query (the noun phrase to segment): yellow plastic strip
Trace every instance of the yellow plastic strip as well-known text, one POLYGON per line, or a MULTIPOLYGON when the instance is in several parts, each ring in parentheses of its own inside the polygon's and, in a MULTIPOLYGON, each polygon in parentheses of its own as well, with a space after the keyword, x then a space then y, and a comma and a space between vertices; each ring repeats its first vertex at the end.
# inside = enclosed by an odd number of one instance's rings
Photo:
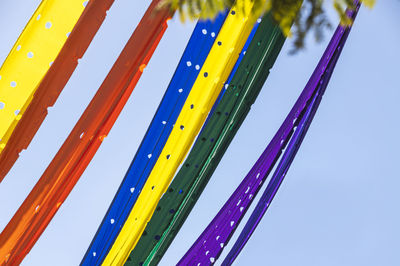
POLYGON ((168 186, 179 165, 181 164, 195 137, 198 133, 224 83, 232 69, 244 44, 250 33, 257 18, 256 14, 251 15, 252 1, 240 0, 231 10, 198 76, 170 135, 139 197, 121 231, 102 265, 122 265, 125 261, 139 239, 147 223, 150 219, 160 198, 168 186))
POLYGON ((31 101, 34 93, 43 78, 65 43, 68 36, 81 15, 88 1, 80 0, 43 0, 33 15, 23 31, 0 69, 0 153, 4 148, 8 140, 21 117, 31 101))

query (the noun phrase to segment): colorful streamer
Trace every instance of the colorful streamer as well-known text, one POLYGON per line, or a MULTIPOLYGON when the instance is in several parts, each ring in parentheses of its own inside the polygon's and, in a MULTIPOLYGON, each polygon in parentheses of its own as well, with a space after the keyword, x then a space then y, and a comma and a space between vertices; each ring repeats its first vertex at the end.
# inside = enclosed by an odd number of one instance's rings
POLYGON ((196 142, 184 163, 158 204, 155 212, 135 248, 127 261, 127 265, 140 265, 141 263, 154 265, 158 263, 177 233, 196 202, 227 148, 245 118, 263 85, 274 62, 280 51, 285 39, 278 26, 271 20, 270 15, 265 15, 255 34, 251 43, 246 50, 244 58, 225 91, 220 103, 215 107, 215 111, 209 118, 209 122, 202 130, 196 142))
MULTIPOLYGON (((333 38, 340 37, 340 41, 330 62, 321 80, 318 91, 314 97, 313 101, 303 117, 296 130, 277 168, 261 198, 252 214, 234 245, 225 259, 222 265, 231 265, 247 242, 270 205, 280 186, 306 134, 320 103, 343 47, 349 34, 351 28, 349 27, 344 28, 339 26, 336 33, 333 38)), ((354 20, 356 13, 357 12, 351 14, 354 20)))
POLYGON ((172 15, 168 6, 162 9, 158 8, 160 0, 153 0, 143 17, 101 86, 61 148, 40 179, 1 234, 0 239, 0 263, 19 264, 35 243, 70 192, 87 166, 114 123, 141 75, 145 67, 167 27, 167 21, 172 15))
POLYGON ((2 66, 0 71, 0 181, 2 180, 18 157, 19 152, 28 145, 47 113, 46 108, 54 102, 76 66, 77 59, 82 56, 105 17, 105 12, 111 5, 114 0, 97 0, 91 1, 85 10, 88 1, 78 0, 65 1, 43 0, 24 29, 2 66), (45 103, 38 106, 35 100, 35 107, 31 107, 31 101, 37 97, 39 89, 45 103), (46 95, 43 95, 43 87, 46 87, 46 95))
MULTIPOLYGON (((293 160, 310 125, 321 99, 323 91, 321 87, 314 96, 310 105, 307 109, 305 114, 302 118, 293 135, 277 167, 277 169, 268 184, 267 188, 252 214, 244 229, 241 233, 233 248, 230 251, 228 255, 223 261, 222 265, 231 265, 242 249, 252 233, 258 223, 267 209, 273 197, 276 193, 293 160)), ((322 83, 327 84, 325 77, 322 83)))
POLYGON ((151 173, 126 222, 109 253, 104 261, 104 265, 119 265, 126 261, 129 254, 139 239, 158 202, 171 180, 174 173, 186 154, 219 93, 219 91, 231 71, 246 40, 258 16, 251 13, 253 3, 245 0, 237 2, 227 18, 211 50, 189 95, 170 135, 151 173))
POLYGON ((166 141, 190 91, 218 34, 228 12, 224 12, 216 17, 214 20, 200 21, 197 24, 162 100, 141 144, 115 196, 113 201, 81 263, 83 265, 97 265, 101 264, 127 218, 155 163, 166 141))
MULTIPOLYGON (((236 73, 239 66, 243 59, 250 44, 253 39, 256 32, 261 21, 261 19, 258 19, 253 28, 244 46, 243 46, 242 50, 239 54, 239 56, 229 76, 225 82, 219 94, 210 111, 205 121, 203 126, 200 131, 199 135, 200 135, 204 128, 208 123, 212 115, 215 111, 218 105, 226 91, 233 78, 236 73)), ((198 136, 196 140, 195 142, 197 142, 198 138, 198 136)))
MULTIPOLYGON (((307 130, 331 75, 341 49, 344 43, 343 36, 348 37, 343 27, 339 26, 318 65, 295 105, 270 143, 246 177, 217 215, 181 260, 178 265, 198 264, 207 264, 214 263, 236 228, 259 189, 288 141, 294 129, 301 118, 301 122, 297 128, 293 138, 281 161, 274 176, 271 180, 264 195, 246 228, 227 259, 224 264, 229 266, 247 241, 273 197, 277 190, 307 130)), ((349 28, 345 30, 349 32, 349 28)))

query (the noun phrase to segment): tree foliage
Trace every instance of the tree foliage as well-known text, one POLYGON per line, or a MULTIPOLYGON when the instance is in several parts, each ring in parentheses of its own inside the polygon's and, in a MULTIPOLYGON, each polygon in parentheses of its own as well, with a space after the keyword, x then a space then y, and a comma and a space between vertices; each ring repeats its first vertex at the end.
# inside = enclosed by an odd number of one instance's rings
MULTIPOLYGON (((313 32, 317 41, 322 40, 324 29, 332 27, 327 17, 325 7, 326 0, 236 0, 237 1, 254 1, 254 7, 252 11, 259 15, 269 11, 271 12, 274 19, 280 26, 285 34, 294 37, 295 51, 300 48, 304 48, 304 41, 307 34, 313 32)), ((199 18, 212 18, 219 12, 233 6, 235 0, 163 0, 162 5, 170 5, 173 10, 178 10, 180 16, 183 21, 187 19, 193 20, 199 18)), ((340 18, 342 24, 350 24, 351 20, 346 15, 345 8, 355 8, 354 0, 331 0, 334 8, 337 12, 340 18)), ((374 5, 375 0, 361 0, 362 3, 369 7, 374 5)))

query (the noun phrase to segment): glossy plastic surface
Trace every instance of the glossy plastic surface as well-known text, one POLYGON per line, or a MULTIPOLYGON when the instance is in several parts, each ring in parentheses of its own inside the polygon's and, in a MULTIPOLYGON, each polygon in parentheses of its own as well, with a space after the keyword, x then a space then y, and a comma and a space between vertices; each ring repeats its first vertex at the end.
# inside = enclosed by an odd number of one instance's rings
MULTIPOLYGON (((214 262, 218 257, 250 205, 253 199, 270 172, 284 147, 289 140, 295 128, 313 100, 312 100, 323 82, 321 79, 324 75, 331 61, 340 42, 340 36, 337 32, 332 41, 325 52, 314 72, 299 98, 282 125, 266 149, 248 174, 220 211, 206 229, 196 241, 179 263, 180 265, 195 264, 199 263, 204 264, 209 264, 214 262)), ((341 29, 341 35, 345 30, 341 29)))
POLYGON ((275 26, 267 14, 260 23, 252 40, 250 45, 242 53, 244 57, 228 86, 222 91, 226 91, 221 100, 208 120, 208 124, 204 126, 196 142, 184 163, 158 204, 155 212, 136 246, 127 262, 128 265, 137 265, 141 263, 154 265, 158 263, 186 219, 197 200, 236 133, 249 111, 264 83, 285 39, 280 31, 279 27, 275 26))
MULTIPOLYGON (((114 0, 92 0, 86 4, 87 1, 77 1, 81 3, 85 3, 86 7, 71 32, 67 33, 68 37, 51 66, 35 88, 36 91, 30 96, 31 101, 26 107, 23 116, 19 116, 20 120, 15 125, 14 130, 9 130, 7 134, 7 144, 0 153, 0 181, 4 178, 18 157, 20 152, 28 146, 47 114, 47 108, 53 105, 78 64, 78 59, 82 57, 86 50, 106 16, 106 12, 111 6, 114 0)), ((69 1, 58 1, 57 5, 65 5, 69 1)), ((43 63, 46 67, 50 65, 47 61, 43 63)), ((46 19, 41 15, 39 21, 46 19)), ((36 18, 33 23, 39 23, 36 18)), ((61 36, 66 39, 65 33, 61 36)), ((24 57, 23 62, 27 61, 24 57)), ((41 9, 37 11, 41 13, 41 9)), ((56 27, 58 23, 53 26, 56 27)), ((52 30, 53 24, 50 28, 52 30)))
POLYGON ((280 186, 289 168, 297 153, 310 125, 321 101, 341 52, 348 36, 350 31, 349 27, 344 29, 343 27, 339 26, 332 40, 333 44, 339 36, 339 42, 329 63, 327 68, 321 78, 321 82, 318 84, 317 91, 294 133, 294 134, 289 143, 267 187, 245 226, 236 242, 223 262, 222 265, 231 265, 239 254, 251 236, 270 205, 280 186))
POLYGON ((58 1, 54 0, 43 0, 33 15, 13 47, 0 69, 0 154, 7 144, 9 138, 18 122, 24 114, 26 109, 29 104, 36 89, 56 58, 82 13, 86 5, 83 0, 58 1))
POLYGON ((208 115, 205 122, 200 131, 199 136, 209 121, 211 117, 215 111, 217 107, 228 87, 233 78, 236 73, 239 66, 244 57, 249 46, 258 28, 259 24, 261 21, 261 19, 258 19, 256 24, 254 26, 245 44, 242 49, 236 62, 229 76, 225 82, 222 89, 221 90, 208 115))
POLYGON ((0 235, 0 263, 19 264, 35 243, 45 229, 84 171, 114 123, 136 84, 162 36, 167 27, 167 21, 172 15, 168 7, 155 11, 160 1, 155 0, 150 5, 143 17, 104 81, 68 137, 42 176, 6 227, 0 235))
POLYGON ((128 216, 153 167, 156 162, 189 93, 212 46, 228 12, 216 16, 215 20, 199 21, 194 30, 180 61, 154 117, 130 166, 94 238, 81 263, 83 265, 96 265, 101 264, 128 216))
POLYGON ((252 2, 244 1, 238 1, 246 6, 235 6, 230 12, 212 48, 188 97, 165 145, 123 228, 122 229, 109 253, 104 261, 104 265, 118 265, 125 262, 141 235, 147 222, 150 218, 161 196, 165 191, 171 180, 177 168, 182 161, 193 141, 218 95, 222 86, 230 73, 237 59, 239 54, 245 43, 257 18, 256 15, 250 15, 252 6, 252 2), (244 10, 245 14, 240 11, 244 10))

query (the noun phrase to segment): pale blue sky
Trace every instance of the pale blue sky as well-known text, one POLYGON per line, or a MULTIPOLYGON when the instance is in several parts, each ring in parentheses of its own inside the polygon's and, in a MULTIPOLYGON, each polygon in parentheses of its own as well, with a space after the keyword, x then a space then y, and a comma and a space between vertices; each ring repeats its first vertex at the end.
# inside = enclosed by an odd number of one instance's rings
MULTIPOLYGON (((329 266, 400 265, 398 251, 400 244, 400 217, 398 213, 400 178, 398 170, 400 143, 397 137, 398 132, 400 88, 398 83, 400 55, 397 49, 400 42, 399 20, 400 0, 379 0, 372 11, 362 8, 347 42, 313 123, 294 162, 270 208, 253 236, 237 260, 236 265, 285 265, 329 266)), ((173 73, 195 24, 189 23, 183 24, 176 18, 169 22, 169 27, 131 97, 110 133, 76 186, 24 261, 22 265, 77 265, 83 256, 105 213, 133 157, 173 73)), ((294 56, 287 55, 293 41, 287 41, 261 93, 193 211, 162 261, 160 265, 171 265, 177 262, 211 220, 249 170, 280 125, 309 78, 332 33, 327 31, 325 41, 315 45, 311 37, 307 43, 307 49, 294 56)), ((73 75, 32 142, 0 185, 0 230, 2 230, 40 177, 66 138, 101 83, 147 7, 150 1, 116 0, 105 21, 73 75)), ((1 0, 0 5, 0 63, 4 60, 24 26, 41 0, 1 0)), ((234 235, 222 256, 226 255, 238 234, 234 235)), ((332 23, 336 26, 337 18, 330 11, 332 23)))

